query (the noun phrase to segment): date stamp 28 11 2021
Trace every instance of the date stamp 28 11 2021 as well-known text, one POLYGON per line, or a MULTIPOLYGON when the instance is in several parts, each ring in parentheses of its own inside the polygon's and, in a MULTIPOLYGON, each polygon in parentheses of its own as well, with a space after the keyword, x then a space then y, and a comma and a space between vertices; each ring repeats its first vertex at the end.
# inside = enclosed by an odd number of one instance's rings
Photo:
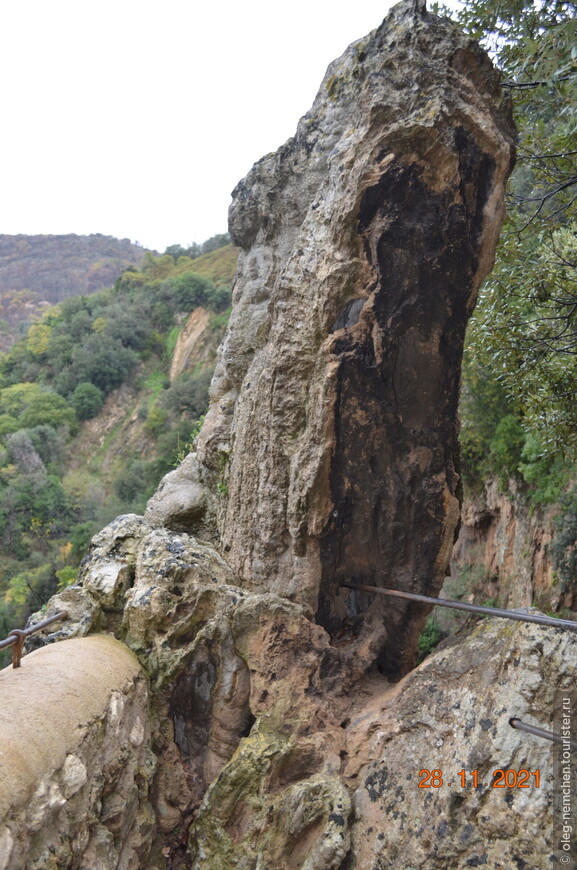
MULTIPOLYGON (((455 775, 455 782, 463 788, 470 785, 474 788, 484 787, 497 788, 522 788, 541 787, 540 770, 531 771, 524 769, 517 771, 510 769, 496 769, 492 771, 492 782, 480 783, 478 770, 467 771, 463 769, 455 775)), ((445 784, 452 788, 453 782, 448 782, 444 779, 442 770, 436 769, 432 770, 420 769, 418 788, 440 788, 445 784)))

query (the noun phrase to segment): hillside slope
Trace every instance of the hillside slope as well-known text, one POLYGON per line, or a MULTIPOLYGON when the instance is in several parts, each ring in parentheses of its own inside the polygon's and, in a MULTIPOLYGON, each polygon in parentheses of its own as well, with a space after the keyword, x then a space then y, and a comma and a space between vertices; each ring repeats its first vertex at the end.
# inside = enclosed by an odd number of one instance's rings
POLYGON ((58 235, 12 235, 0 234, 0 292, 28 290, 53 303, 73 295, 89 294, 111 284, 125 268, 131 265, 140 265, 144 258, 144 249, 126 239, 118 239, 100 234, 84 236, 74 234, 58 235))
POLYGON ((73 581, 91 535, 120 513, 142 512, 148 497, 186 449, 208 401, 208 388, 229 314, 230 288, 238 252, 230 245, 192 260, 187 257, 155 256, 147 252, 141 270, 132 266, 119 277, 113 287, 94 294, 67 299, 47 311, 0 362, 0 636, 19 625, 57 589, 73 581))
POLYGON ((18 330, 39 317, 48 306, 71 296, 90 294, 112 284, 126 267, 142 265, 146 250, 126 239, 122 240, 100 234, 82 236, 74 234, 60 235, 12 235, 0 234, 0 351, 9 349, 18 336, 18 330))

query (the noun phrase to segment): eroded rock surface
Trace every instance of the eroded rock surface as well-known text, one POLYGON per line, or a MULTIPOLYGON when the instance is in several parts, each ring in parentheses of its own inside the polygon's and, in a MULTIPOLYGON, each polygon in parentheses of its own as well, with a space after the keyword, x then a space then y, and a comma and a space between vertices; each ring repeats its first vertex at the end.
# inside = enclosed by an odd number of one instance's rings
MULTIPOLYGON (((498 75, 483 52, 449 23, 427 13, 419 1, 396 6, 384 23, 330 66, 313 107, 287 144, 258 163, 235 191, 229 220, 232 238, 242 249, 230 323, 212 388, 212 404, 194 453, 164 479, 143 517, 120 517, 94 539, 76 585, 53 600, 47 611, 69 607, 70 623, 38 643, 76 634, 79 644, 95 631, 111 632, 136 654, 150 686, 147 731, 154 773, 140 787, 155 816, 147 858, 135 857, 129 870, 354 870, 401 865, 403 851, 431 870, 450 854, 477 861, 483 818, 472 795, 461 820, 440 790, 425 800, 408 776, 416 765, 449 769, 521 761, 522 738, 507 725, 494 693, 497 679, 516 713, 539 716, 549 699, 539 678, 552 676, 537 652, 546 647, 555 662, 562 652, 558 636, 539 629, 483 627, 394 684, 412 665, 424 611, 338 590, 346 579, 435 593, 442 584, 459 516, 456 446, 456 409, 464 328, 480 283, 490 267, 503 213, 503 188, 513 157, 510 111, 500 96, 498 75), (425 812, 431 825, 447 819, 444 852, 421 840, 420 819, 425 812), (533 663, 524 671, 512 665, 518 656, 533 663), (469 741, 469 755, 460 759, 464 733, 469 741)), ((90 828, 95 864, 105 859, 118 798, 110 794, 110 810, 90 828)), ((510 832, 518 841, 545 804, 524 801, 510 832)), ((563 686, 577 660, 575 638, 563 639, 563 686)))
MULTIPOLYGON (((442 585, 459 519, 456 413, 464 332, 480 283, 491 267, 503 213, 503 187, 512 165, 513 133, 509 107, 499 90, 499 76, 484 53, 452 24, 427 13, 419 1, 398 4, 383 24, 330 65, 312 109, 301 119, 295 137, 256 164, 234 191, 229 223, 233 240, 241 249, 233 299, 234 307, 213 383, 211 408, 198 441, 199 486, 209 479, 220 491, 215 517, 222 550, 242 586, 255 590, 274 591, 303 605, 334 637, 345 618, 363 617, 369 609, 378 610, 390 630, 380 665, 396 677, 412 666, 423 613, 403 603, 370 602, 366 595, 341 594, 339 582, 350 580, 436 594, 442 585)), ((161 496, 167 504, 172 484, 166 481, 161 496)))
POLYGON ((74 866, 83 870, 111 870, 146 866, 154 829, 154 814, 147 797, 157 760, 149 752, 148 686, 136 657, 125 646, 109 636, 97 635, 63 641, 27 655, 20 669, 7 668, 0 672, 0 684, 3 701, 0 710, 0 867, 4 870, 55 870, 74 866))

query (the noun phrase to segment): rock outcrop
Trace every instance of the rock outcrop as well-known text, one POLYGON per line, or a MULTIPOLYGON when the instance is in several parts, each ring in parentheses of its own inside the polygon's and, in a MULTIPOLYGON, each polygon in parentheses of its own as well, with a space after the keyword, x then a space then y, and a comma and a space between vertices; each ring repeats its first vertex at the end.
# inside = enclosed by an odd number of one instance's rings
POLYGON ((563 583, 556 575, 551 546, 558 531, 557 524, 559 505, 534 505, 518 490, 513 480, 505 493, 497 480, 492 480, 486 486, 484 492, 466 498, 463 505, 460 533, 454 549, 451 564, 452 586, 458 588, 459 594, 477 594, 496 601, 497 605, 511 608, 531 606, 532 602, 545 611, 560 612, 577 610, 577 584, 563 583))
MULTIPOLYGON (((510 717, 557 731, 563 696, 576 707, 577 636, 553 629, 489 619, 466 636, 451 639, 400 682, 392 683, 368 668, 380 644, 369 637, 344 637, 336 642, 306 615, 302 606, 273 593, 251 593, 236 586, 231 570, 214 549, 185 534, 152 528, 137 517, 124 517, 105 529, 96 539, 83 569, 82 586, 68 589, 52 601, 48 609, 74 608, 68 629, 80 639, 51 646, 56 651, 70 643, 90 641, 94 630, 113 631, 136 652, 151 685, 146 729, 149 776, 140 782, 140 801, 153 809, 154 828, 145 830, 149 859, 127 866, 149 870, 248 870, 252 868, 327 870, 422 867, 428 870, 473 866, 546 868, 559 834, 550 808, 558 786, 557 749, 543 740, 512 729, 510 717), (539 781, 531 775, 527 789, 494 787, 493 770, 539 771, 539 781), (441 771, 442 781, 419 789, 426 771, 441 771)), ((102 870, 123 869, 118 831, 92 815, 88 826, 105 842, 119 844, 101 864, 102 870)), ((56 831, 64 831, 70 809, 54 808, 56 831)), ((49 688, 51 700, 61 690, 57 683, 49 688)), ((22 672, 35 661, 24 658, 22 672)), ((55 867, 73 866, 64 860, 55 867)))
MULTIPOLYGON (((503 190, 513 155, 511 115, 500 94, 498 74, 484 53, 453 26, 411 0, 397 5, 380 27, 330 66, 313 108, 301 121, 294 139, 258 163, 234 192, 229 228, 241 251, 231 320, 213 383, 211 407, 193 453, 163 481, 143 517, 122 516, 94 538, 76 584, 51 601, 47 612, 66 607, 70 623, 38 643, 110 632, 134 651, 149 682, 148 746, 154 759, 154 777, 141 785, 156 820, 146 864, 137 856, 130 868, 153 870, 353 870, 449 866, 511 865, 522 853, 537 863, 551 832, 541 821, 550 793, 550 751, 513 730, 507 720, 517 714, 547 727, 555 701, 552 683, 569 692, 577 659, 576 638, 547 629, 487 624, 453 642, 410 674, 424 611, 342 591, 340 581, 354 579, 435 594, 442 585, 459 519, 456 411, 464 331, 480 282, 490 268, 503 211, 503 190), (534 800, 500 801, 501 793, 458 788, 458 770, 520 765, 542 768, 548 791, 534 800), (445 789, 418 790, 420 769, 441 769, 452 778, 445 789), (525 834, 540 827, 533 846, 525 834)), ((102 859, 102 870, 125 868, 120 861, 102 859)))
POLYGON ((233 241, 241 248, 230 323, 214 378, 210 410, 198 441, 199 481, 221 489, 215 516, 219 545, 241 584, 251 590, 274 591, 303 605, 334 637, 345 618, 361 618, 376 608, 387 625, 389 637, 380 665, 396 677, 411 668, 423 614, 403 604, 370 603, 366 595, 341 593, 339 583, 349 579, 436 595, 442 585, 459 519, 456 414, 464 333, 481 282, 490 269, 503 214, 503 190, 513 160, 511 109, 499 90, 499 76, 482 50, 453 25, 426 12, 423 3, 410 1, 397 5, 382 26, 352 46, 330 66, 311 110, 300 121, 295 138, 257 163, 234 191, 229 221, 233 241))

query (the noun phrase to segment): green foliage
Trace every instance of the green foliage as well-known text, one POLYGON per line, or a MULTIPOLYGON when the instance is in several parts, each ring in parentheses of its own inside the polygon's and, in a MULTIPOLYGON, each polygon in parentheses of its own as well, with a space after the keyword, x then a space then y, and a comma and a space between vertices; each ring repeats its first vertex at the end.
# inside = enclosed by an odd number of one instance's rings
POLYGON ((94 384, 88 381, 83 381, 76 386, 70 398, 70 403, 76 414, 79 420, 86 420, 97 416, 102 408, 104 401, 104 395, 102 390, 94 384))
POLYGON ((0 393, 0 411, 5 414, 13 415, 15 417, 19 417, 22 412, 26 410, 31 401, 42 393, 42 389, 38 384, 32 383, 14 383, 14 384, 1 390, 0 393))
POLYGON ((59 570, 55 571, 55 575, 58 579, 58 583, 57 588, 59 592, 71 585, 75 582, 78 574, 78 569, 71 566, 66 566, 59 570))
POLYGON ((78 565, 88 549, 91 537, 98 531, 94 523, 85 522, 74 525, 71 529, 69 534, 71 546, 70 556, 74 564, 78 565))
POLYGON ((223 330, 230 301, 229 284, 236 256, 230 245, 197 258, 149 255, 142 269, 129 268, 109 291, 67 299, 49 312, 10 352, 0 358, 0 510, 0 621, 8 630, 19 625, 57 589, 73 581, 92 535, 119 513, 141 512, 162 476, 173 469, 175 455, 190 438, 191 427, 207 406, 207 389, 212 373, 206 367, 181 375, 171 386, 167 372, 179 332, 192 307, 203 304, 223 330), (77 467, 79 442, 73 440, 79 422, 97 416, 107 395, 122 384, 129 384, 128 397, 137 389, 143 391, 133 407, 148 436, 147 457, 126 462, 124 453, 111 457, 107 444, 118 436, 119 425, 108 433, 97 455, 88 456, 89 466, 77 467), (215 284, 210 276, 215 263, 221 271, 215 284), (105 457, 109 466, 102 479, 99 465, 105 457))
POLYGON ((221 248, 229 245, 231 241, 230 237, 228 233, 214 235, 200 245, 196 243, 192 243, 187 249, 179 244, 172 245, 166 248, 164 253, 170 255, 176 263, 183 258, 194 260, 204 254, 210 253, 221 248))
POLYGON ((7 435, 17 431, 20 427, 16 418, 9 414, 0 414, 0 441, 4 441, 6 436, 7 435))
POLYGON ((161 284, 159 290, 159 298, 173 313, 188 312, 197 307, 206 307, 217 312, 226 309, 230 303, 230 292, 227 288, 216 288, 207 280, 190 271, 166 279, 161 284))
POLYGON ((456 17, 472 36, 485 44, 504 73, 504 87, 512 97, 516 124, 519 130, 518 161, 508 187, 508 214, 498 247, 495 268, 480 293, 479 301, 468 330, 462 398, 462 469, 467 485, 478 488, 487 477, 496 475, 504 488, 512 478, 533 503, 550 503, 560 499, 577 457, 577 404, 574 397, 577 372, 577 152, 574 141, 577 128, 577 5, 572 2, 517 0, 468 0, 456 17))
POLYGON ((557 502, 561 497, 566 487, 567 480, 570 473, 570 463, 561 455, 552 453, 544 448, 539 436, 529 433, 526 437, 519 466, 519 471, 525 483, 529 485, 528 495, 534 504, 549 504, 557 502))
POLYGON ((525 444, 525 435, 518 416, 510 414, 501 418, 489 443, 488 467, 499 477, 502 488, 506 488, 510 477, 517 476, 522 455, 525 444))
POLYGON ((184 414, 189 418, 196 419, 205 411, 208 405, 208 392, 212 375, 211 371, 202 370, 198 372, 186 372, 178 376, 173 383, 162 395, 160 400, 162 407, 173 413, 184 414))
POLYGON ((130 503, 135 501, 139 496, 143 496, 148 489, 150 495, 157 481, 151 473, 151 469, 149 464, 141 460, 134 460, 123 470, 118 475, 115 482, 115 490, 118 496, 124 501, 130 503))
POLYGON ((512 96, 519 133, 518 163, 509 185, 508 217, 497 253, 495 268, 484 288, 470 330, 468 342, 471 353, 509 395, 524 430, 538 437, 542 452, 552 455, 577 448, 577 404, 574 400, 574 386, 577 375, 577 234, 577 151, 574 144, 577 127, 577 8, 576 3, 522 0, 469 0, 457 17, 473 36, 486 44, 505 73, 505 87, 512 96))
POLYGON ((72 431, 77 427, 77 420, 74 410, 63 397, 50 390, 43 390, 31 399, 19 418, 19 423, 22 428, 31 428, 45 424, 53 429, 59 429, 66 426, 72 431))
POLYGON ((149 435, 157 437, 161 432, 167 428, 167 421, 168 415, 166 411, 161 408, 154 406, 149 412, 144 427, 145 432, 149 435))
POLYGON ((139 361, 137 355, 132 349, 125 347, 110 336, 105 334, 93 334, 72 352, 72 370, 77 382, 89 382, 101 390, 104 395, 108 394, 123 382, 139 361))
POLYGON ((46 467, 56 471, 65 459, 67 452, 68 432, 64 429, 55 429, 51 426, 47 424, 42 424, 26 430, 26 433, 29 437, 33 447, 46 467))
POLYGON ((418 647, 418 663, 422 662, 437 646, 447 635, 442 630, 435 618, 434 611, 428 617, 424 628, 419 638, 418 647))
POLYGON ((174 466, 178 466, 190 452, 194 450, 196 440, 200 432, 206 415, 202 415, 199 419, 187 438, 185 437, 181 445, 179 437, 178 442, 174 466))

